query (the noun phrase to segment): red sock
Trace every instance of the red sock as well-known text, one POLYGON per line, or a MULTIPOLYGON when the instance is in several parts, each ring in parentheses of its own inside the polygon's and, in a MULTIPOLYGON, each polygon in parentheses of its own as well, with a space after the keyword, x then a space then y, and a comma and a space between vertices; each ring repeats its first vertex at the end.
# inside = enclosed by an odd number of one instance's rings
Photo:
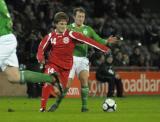
POLYGON ((42 89, 42 93, 41 102, 41 108, 46 109, 46 107, 47 101, 51 93, 52 90, 53 92, 53 86, 49 84, 45 83, 42 89))

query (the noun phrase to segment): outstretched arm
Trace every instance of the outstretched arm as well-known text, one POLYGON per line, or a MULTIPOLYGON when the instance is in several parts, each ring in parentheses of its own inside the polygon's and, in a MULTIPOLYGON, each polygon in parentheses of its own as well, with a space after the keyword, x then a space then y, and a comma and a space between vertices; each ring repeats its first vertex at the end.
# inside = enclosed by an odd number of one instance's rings
POLYGON ((80 42, 87 44, 100 50, 103 52, 107 53, 110 52, 110 48, 107 47, 99 43, 94 40, 83 35, 81 33, 70 31, 69 33, 70 37, 80 42))
POLYGON ((114 44, 118 42, 119 41, 117 37, 112 36, 112 35, 107 38, 109 39, 105 39, 101 38, 90 26, 90 30, 92 34, 92 38, 98 42, 102 44, 106 44, 104 45, 109 44, 114 44))

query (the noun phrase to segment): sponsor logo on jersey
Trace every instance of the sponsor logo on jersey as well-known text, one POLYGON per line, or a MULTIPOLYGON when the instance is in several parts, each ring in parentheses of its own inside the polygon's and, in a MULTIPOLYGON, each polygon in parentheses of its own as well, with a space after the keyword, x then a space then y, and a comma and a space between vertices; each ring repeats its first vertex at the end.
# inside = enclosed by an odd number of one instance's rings
POLYGON ((64 37, 63 40, 64 43, 67 44, 69 43, 69 38, 68 37, 64 37))
POLYGON ((87 29, 84 29, 83 32, 84 35, 87 35, 88 33, 87 29))

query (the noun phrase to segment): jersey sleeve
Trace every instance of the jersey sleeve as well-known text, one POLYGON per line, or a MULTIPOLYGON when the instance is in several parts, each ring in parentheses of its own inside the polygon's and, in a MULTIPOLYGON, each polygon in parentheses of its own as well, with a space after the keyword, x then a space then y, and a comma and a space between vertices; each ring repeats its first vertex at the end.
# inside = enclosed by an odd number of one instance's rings
POLYGON ((1 0, 0 3, 0 12, 1 16, 5 16, 6 18, 10 18, 10 15, 8 11, 6 3, 5 4, 4 0, 1 0))
POLYGON ((80 33, 71 31, 70 30, 69 35, 71 38, 83 43, 87 44, 100 50, 101 50, 101 51, 106 53, 110 51, 110 48, 107 47, 99 43, 92 39, 87 37, 80 33))
POLYGON ((48 46, 49 46, 50 42, 50 40, 52 33, 51 33, 47 35, 43 38, 38 47, 37 58, 38 62, 42 62, 40 61, 44 60, 44 53, 48 46))
POLYGON ((104 39, 99 36, 90 26, 89 29, 92 35, 92 38, 96 41, 102 44, 106 44, 107 43, 107 39, 104 39))

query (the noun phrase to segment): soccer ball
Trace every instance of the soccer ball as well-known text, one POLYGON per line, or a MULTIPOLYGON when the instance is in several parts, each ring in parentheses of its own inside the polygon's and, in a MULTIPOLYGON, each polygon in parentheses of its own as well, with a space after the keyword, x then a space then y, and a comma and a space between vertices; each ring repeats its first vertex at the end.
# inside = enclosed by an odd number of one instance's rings
POLYGON ((104 101, 104 102, 102 106, 103 111, 108 112, 112 112, 116 111, 117 106, 115 100, 108 98, 104 101))

